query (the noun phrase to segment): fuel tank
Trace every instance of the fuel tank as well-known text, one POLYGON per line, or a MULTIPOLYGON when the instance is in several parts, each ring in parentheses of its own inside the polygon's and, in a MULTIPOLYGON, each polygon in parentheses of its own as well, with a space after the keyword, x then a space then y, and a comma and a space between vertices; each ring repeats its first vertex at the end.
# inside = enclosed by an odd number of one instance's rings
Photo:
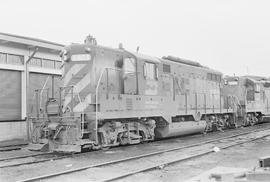
POLYGON ((191 121, 181 122, 171 123, 168 125, 164 127, 155 129, 155 137, 158 138, 164 138, 176 136, 186 135, 191 134, 200 133, 204 132, 204 131, 206 127, 206 121, 202 120, 198 121, 191 121))

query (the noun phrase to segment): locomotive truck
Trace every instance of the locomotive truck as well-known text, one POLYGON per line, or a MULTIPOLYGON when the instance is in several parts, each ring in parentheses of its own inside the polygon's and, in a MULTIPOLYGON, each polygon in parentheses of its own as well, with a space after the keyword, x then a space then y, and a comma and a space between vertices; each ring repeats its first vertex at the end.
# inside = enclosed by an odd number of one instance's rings
MULTIPOLYGON (((57 98, 47 98, 43 109, 37 108, 36 113, 28 118, 31 122, 32 144, 44 147, 49 147, 49 151, 79 152, 83 149, 97 149, 103 147, 107 147, 130 144, 134 144, 157 139, 203 132, 213 129, 215 123, 222 123, 222 127, 235 127, 235 115, 237 111, 237 104, 233 94, 227 94, 223 84, 222 73, 201 65, 200 63, 171 56, 159 58, 125 50, 122 46, 118 48, 111 48, 98 45, 95 39, 88 37, 83 44, 73 44, 65 48, 62 54, 63 63, 63 75, 57 98)), ((40 90, 36 90, 37 102, 36 106, 40 106, 40 90)))

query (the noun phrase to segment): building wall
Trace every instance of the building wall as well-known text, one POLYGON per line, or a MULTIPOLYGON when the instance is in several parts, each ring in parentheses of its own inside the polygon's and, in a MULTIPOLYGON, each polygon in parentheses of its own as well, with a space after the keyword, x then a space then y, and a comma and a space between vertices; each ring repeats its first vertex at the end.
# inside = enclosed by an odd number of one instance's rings
POLYGON ((6 120, 21 120, 21 115, 22 117, 21 110, 21 89, 21 73, 20 71, 6 70, 1 70, 0 73, 0 119, 1 121, 6 120))
POLYGON ((9 121, 2 122, 1 120, 0 125, 0 142, 3 141, 18 139, 27 140, 27 134, 26 121, 13 121, 7 122, 9 121))
POLYGON ((59 96, 59 91, 60 81, 61 77, 57 75, 46 74, 40 73, 30 73, 29 77, 29 81, 30 85, 28 97, 28 112, 30 115, 31 116, 36 116, 37 112, 37 107, 36 98, 37 94, 36 90, 39 89, 44 88, 44 90, 41 90, 39 93, 40 97, 39 103, 40 101, 39 108, 43 111, 45 110, 46 100, 47 102, 47 97, 54 97, 58 98, 59 96), (54 85, 54 90, 53 88, 52 90, 52 85, 54 85), (53 89, 54 91, 54 93, 52 95, 53 89))
POLYGON ((58 50, 48 49, 44 47, 40 47, 34 57, 26 66, 26 62, 33 52, 35 47, 28 45, 10 42, 6 42, 0 41, 0 75, 6 75, 7 79, 2 78, 7 82, 5 88, 0 87, 0 98, 6 98, 7 102, 11 101, 12 103, 12 98, 9 99, 8 97, 12 97, 16 95, 16 99, 21 99, 17 103, 16 107, 9 103, 10 108, 2 108, 5 106, 0 104, 0 112, 9 112, 4 115, 0 116, 0 141, 16 139, 27 139, 27 125, 25 119, 29 110, 29 100, 27 103, 27 98, 30 98, 27 95, 27 91, 33 93, 33 89, 37 89, 36 87, 37 83, 32 83, 27 89, 27 77, 30 81, 30 75, 33 79, 37 75, 41 75, 48 76, 53 75, 57 78, 61 78, 61 72, 60 67, 62 63, 60 62, 59 52, 61 48, 60 45, 58 50), (18 75, 19 73, 18 80, 16 79, 14 75, 18 75), (19 112, 16 110, 12 111, 12 109, 17 109, 21 110, 19 112), (8 84, 8 79, 13 83, 8 84), (18 56, 22 58, 22 60, 17 59, 18 56), (4 58, 6 54, 7 59, 4 58), (20 91, 16 91, 17 88, 20 91), (13 114, 11 112, 17 112, 13 114), (20 95, 18 98, 18 93, 20 95), (16 118, 14 117, 16 114, 16 118))

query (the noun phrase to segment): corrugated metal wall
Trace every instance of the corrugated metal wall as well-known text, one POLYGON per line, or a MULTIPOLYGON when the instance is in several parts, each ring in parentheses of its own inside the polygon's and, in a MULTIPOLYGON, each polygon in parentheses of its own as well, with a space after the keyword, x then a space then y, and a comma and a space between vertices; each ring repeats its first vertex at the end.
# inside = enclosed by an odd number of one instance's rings
POLYGON ((0 70, 0 120, 20 120, 21 118, 21 72, 18 71, 0 70))
MULTIPOLYGON (((52 95, 52 75, 36 73, 30 73, 29 84, 30 85, 29 92, 29 106, 28 104, 29 112, 32 116, 33 115, 36 113, 36 102, 35 91, 36 89, 49 88, 49 97, 53 96, 52 95)), ((60 81, 61 77, 59 76, 54 76, 54 93, 55 97, 59 98, 59 93, 60 81)), ((40 98, 41 104, 41 108, 43 108, 46 101, 47 95, 47 93, 45 89, 42 93, 42 95, 40 98)))

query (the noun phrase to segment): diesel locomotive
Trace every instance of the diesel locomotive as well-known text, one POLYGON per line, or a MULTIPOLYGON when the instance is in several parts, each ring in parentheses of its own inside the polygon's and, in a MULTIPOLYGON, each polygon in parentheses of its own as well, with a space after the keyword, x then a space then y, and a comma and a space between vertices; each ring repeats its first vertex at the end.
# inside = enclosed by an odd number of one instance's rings
POLYGON ((261 122, 265 122, 269 121, 270 110, 269 106, 270 90, 270 82, 268 78, 257 76, 243 76, 239 77, 235 76, 226 76, 224 79, 224 90, 226 93, 235 95, 235 98, 237 98, 238 105, 237 114, 237 120, 242 122, 243 126, 248 126, 256 124, 261 122))
MULTIPOLYGON (((263 120, 264 112, 249 110, 249 103, 243 102, 247 96, 242 97, 239 88, 243 89, 243 85, 239 84, 233 87, 230 83, 233 78, 227 78, 226 85, 221 72, 202 66, 200 63, 171 56, 159 58, 125 50, 121 45, 117 48, 111 48, 98 45, 94 37, 87 37, 83 44, 72 44, 66 47, 61 55, 63 60, 63 75, 57 97, 48 97, 43 105, 44 109, 37 108, 36 113, 29 118, 32 136, 32 144, 37 146, 48 147, 50 151, 79 152, 83 149, 98 149, 102 147, 107 147, 130 144, 134 144, 157 139, 210 131, 220 128, 233 128, 237 126, 236 120, 241 116, 249 116, 253 113, 252 117, 258 117, 259 114, 263 120), (240 95, 235 94, 237 89, 240 95)), ((36 90, 37 106, 41 106, 40 96, 41 90, 36 90)), ((267 108, 268 113, 268 99, 263 101, 267 108)), ((254 100, 259 97, 254 89, 254 100)), ((268 89, 264 97, 269 97, 268 89)))

